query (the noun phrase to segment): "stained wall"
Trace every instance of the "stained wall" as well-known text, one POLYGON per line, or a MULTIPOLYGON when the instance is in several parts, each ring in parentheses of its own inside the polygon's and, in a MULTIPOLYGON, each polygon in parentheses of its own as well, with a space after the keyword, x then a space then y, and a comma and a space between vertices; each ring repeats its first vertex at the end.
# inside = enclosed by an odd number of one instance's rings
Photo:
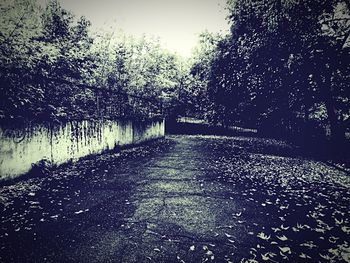
POLYGON ((14 178, 26 173, 31 169, 32 165, 42 160, 47 160, 57 165, 86 156, 93 154, 98 154, 104 151, 113 149, 117 146, 131 145, 141 143, 146 141, 163 137, 165 133, 164 125, 164 120, 159 120, 140 123, 134 123, 131 121, 73 121, 65 123, 53 125, 36 125, 20 128, 5 129, 0 127, 0 179, 14 178))

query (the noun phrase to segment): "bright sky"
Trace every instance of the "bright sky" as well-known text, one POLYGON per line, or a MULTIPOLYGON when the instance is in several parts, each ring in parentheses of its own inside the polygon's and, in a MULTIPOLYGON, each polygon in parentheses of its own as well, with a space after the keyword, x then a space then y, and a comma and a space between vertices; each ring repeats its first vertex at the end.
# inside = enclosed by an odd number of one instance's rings
MULTIPOLYGON (((165 48, 176 52, 180 55, 187 57, 190 56, 191 51, 198 42, 198 35, 205 30, 212 32, 226 32, 229 27, 226 20, 227 12, 225 9, 226 0, 59 0, 61 4, 64 8, 72 11, 75 15, 79 16, 84 15, 92 22, 94 29, 102 28, 108 30, 121 30, 128 34, 136 36, 141 36, 144 34, 159 37, 165 48)), ((39 2, 48 1, 43 0, 39 2)))

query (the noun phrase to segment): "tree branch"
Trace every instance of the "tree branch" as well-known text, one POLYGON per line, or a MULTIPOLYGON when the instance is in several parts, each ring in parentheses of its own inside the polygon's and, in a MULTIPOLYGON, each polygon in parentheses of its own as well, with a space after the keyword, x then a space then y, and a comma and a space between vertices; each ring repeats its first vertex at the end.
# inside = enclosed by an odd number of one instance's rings
POLYGON ((27 2, 27 7, 26 5, 25 10, 15 25, 15 27, 10 33, 8 37, 3 41, 4 43, 8 42, 13 35, 15 31, 19 28, 20 24, 22 21, 24 17, 28 12, 29 2, 27 2))
POLYGON ((323 20, 323 22, 328 23, 328 22, 343 21, 350 21, 350 18, 330 18, 332 19, 327 19, 323 20))
POLYGON ((345 35, 340 46, 341 49, 343 49, 345 44, 346 44, 347 40, 348 39, 350 35, 350 31, 348 31, 346 35, 345 33, 345 35))

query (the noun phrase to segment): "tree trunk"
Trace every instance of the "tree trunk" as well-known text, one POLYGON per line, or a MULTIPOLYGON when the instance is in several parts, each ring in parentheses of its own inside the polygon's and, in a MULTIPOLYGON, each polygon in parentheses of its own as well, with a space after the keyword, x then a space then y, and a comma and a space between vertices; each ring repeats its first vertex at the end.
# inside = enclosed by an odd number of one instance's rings
POLYGON ((325 67, 325 71, 324 94, 324 100, 327 112, 329 124, 330 124, 330 133, 331 131, 330 137, 331 143, 335 146, 341 146, 345 141, 345 131, 344 127, 341 122, 337 117, 335 104, 332 87, 332 73, 326 62, 325 67))
POLYGON ((331 136, 331 140, 333 143, 340 144, 344 142, 345 140, 345 130, 342 124, 338 120, 336 114, 333 100, 330 96, 325 102, 326 107, 330 126, 331 136))

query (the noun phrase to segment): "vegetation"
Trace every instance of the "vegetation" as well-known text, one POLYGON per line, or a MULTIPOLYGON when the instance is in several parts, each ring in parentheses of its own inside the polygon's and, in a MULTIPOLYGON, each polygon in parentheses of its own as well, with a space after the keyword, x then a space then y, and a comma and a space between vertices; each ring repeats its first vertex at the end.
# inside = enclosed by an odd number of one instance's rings
POLYGON ((231 30, 226 36, 205 32, 200 35, 200 42, 188 64, 177 56, 161 48, 159 41, 145 37, 139 39, 112 32, 92 34, 90 29, 91 23, 84 17, 78 18, 60 6, 57 0, 53 0, 44 8, 40 8, 34 0, 4 0, 0 6, 0 59, 1 63, 0 80, 1 86, 0 119, 2 123, 34 121, 63 120, 90 118, 135 118, 144 119, 160 116, 173 120, 182 115, 205 119, 212 123, 225 126, 238 125, 258 129, 260 133, 280 137, 295 138, 301 135, 307 138, 329 138, 338 144, 343 141, 350 126, 350 101, 348 89, 349 77, 350 22, 349 3, 343 0, 312 1, 284 0, 228 0, 227 5, 231 30))
POLYGON ((61 7, 57 0, 51 0, 45 8, 38 6, 34 0, 7 0, 1 2, 0 9, 1 13, 0 44, 0 62, 1 66, 0 79, 1 86, 0 119, 2 123, 37 121, 57 121, 88 118, 117 118, 129 117, 143 119, 160 116, 162 112, 161 103, 164 97, 170 97, 176 100, 176 94, 181 84, 183 74, 179 58, 161 48, 157 40, 144 38, 136 39, 119 34, 109 33, 101 33, 93 35, 90 31, 91 23, 84 17, 77 18, 71 13, 61 7))
POLYGON ((236 0, 227 2, 230 13, 231 31, 226 37, 217 42, 215 52, 205 57, 210 59, 209 67, 206 60, 199 58, 192 68, 193 76, 204 76, 206 89, 206 97, 209 102, 206 115, 211 122, 226 125, 241 125, 258 128, 260 132, 273 136, 296 137, 301 134, 309 138, 329 135, 334 142, 344 141, 345 132, 350 126, 349 122, 350 108, 348 87, 349 77, 350 22, 349 3, 341 0, 314 1, 236 0))

